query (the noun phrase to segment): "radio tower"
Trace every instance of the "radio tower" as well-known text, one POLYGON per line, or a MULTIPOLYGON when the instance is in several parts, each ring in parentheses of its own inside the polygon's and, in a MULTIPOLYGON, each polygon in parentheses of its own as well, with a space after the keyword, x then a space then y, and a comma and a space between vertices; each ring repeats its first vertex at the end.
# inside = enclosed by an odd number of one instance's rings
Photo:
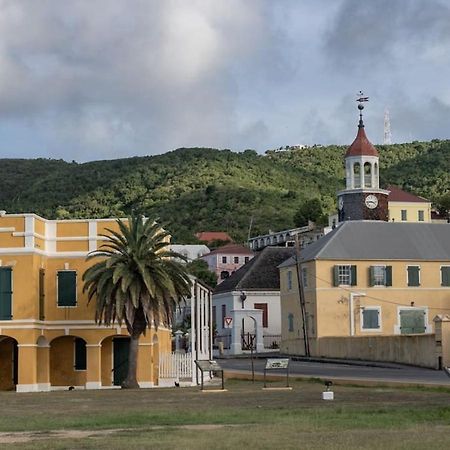
POLYGON ((390 145, 392 140, 391 130, 390 121, 389 110, 385 108, 384 119, 384 135, 383 144, 386 145, 390 145))

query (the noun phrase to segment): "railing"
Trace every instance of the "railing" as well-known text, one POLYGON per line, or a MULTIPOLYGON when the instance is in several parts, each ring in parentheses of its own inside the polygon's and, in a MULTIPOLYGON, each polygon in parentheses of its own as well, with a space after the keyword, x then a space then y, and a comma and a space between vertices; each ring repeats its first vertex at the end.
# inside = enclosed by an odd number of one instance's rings
POLYGON ((177 379, 188 378, 192 378, 192 353, 165 353, 160 355, 159 364, 159 378, 173 378, 177 379))
POLYGON ((280 344, 281 340, 281 336, 280 334, 278 335, 265 335, 263 336, 264 348, 269 349, 279 349, 280 344))

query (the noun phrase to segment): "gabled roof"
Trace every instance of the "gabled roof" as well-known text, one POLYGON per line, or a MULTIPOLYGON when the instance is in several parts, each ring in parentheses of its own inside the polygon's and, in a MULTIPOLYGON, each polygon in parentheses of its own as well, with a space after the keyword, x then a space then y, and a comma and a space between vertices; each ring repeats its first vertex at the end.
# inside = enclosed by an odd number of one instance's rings
POLYGON ((358 128, 357 136, 353 142, 348 149, 346 153, 345 157, 356 156, 379 156, 378 152, 371 142, 368 139, 365 133, 364 125, 360 124, 358 128))
POLYGON ((218 285, 214 290, 214 294, 236 290, 280 290, 280 277, 278 267, 280 264, 294 254, 294 249, 291 247, 266 247, 251 260, 218 285))
POLYGON ((204 232, 200 232, 195 235, 200 241, 207 242, 216 241, 216 240, 233 242, 233 240, 229 235, 229 234, 225 232, 215 231, 206 231, 204 232))
POLYGON ((216 249, 205 255, 203 256, 207 256, 217 254, 239 254, 252 256, 253 252, 248 248, 241 245, 230 243, 216 249))
MULTIPOLYGON (((423 261, 450 261, 450 224, 418 223, 401 223, 377 221, 347 221, 325 236, 301 251, 301 261, 320 260, 400 260, 423 261)), ((296 259, 292 258, 279 266, 282 267, 290 266, 295 264, 296 259)))
POLYGON ((399 188, 395 186, 388 186, 387 188, 390 192, 388 197, 388 201, 399 202, 411 202, 430 203, 430 201, 422 197, 416 195, 409 192, 404 191, 399 188))

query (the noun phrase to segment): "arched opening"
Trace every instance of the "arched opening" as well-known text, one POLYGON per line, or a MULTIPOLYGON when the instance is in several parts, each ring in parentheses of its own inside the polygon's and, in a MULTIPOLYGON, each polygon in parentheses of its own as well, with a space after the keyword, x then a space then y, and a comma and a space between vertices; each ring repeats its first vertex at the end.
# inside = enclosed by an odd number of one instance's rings
POLYGON ((16 386, 18 383, 18 344, 16 340, 8 336, 0 336, 0 390, 15 390, 16 386))
POLYGON ((87 360, 86 355, 86 341, 79 337, 70 335, 58 337, 52 340, 50 344, 50 382, 51 386, 69 387, 70 386, 85 386, 86 382, 86 364, 87 360))
POLYGON ((130 340, 129 336, 119 335, 106 337, 101 343, 101 374, 102 386, 120 386, 127 376, 128 370, 128 364, 130 340))
POLYGON ((152 363, 153 371, 152 376, 154 385, 157 386, 159 383, 159 342, 157 334, 154 334, 152 340, 153 348, 152 363))
POLYGON ((372 187, 372 168, 370 163, 368 162, 367 161, 364 165, 364 186, 369 188, 372 187))
POLYGON ((360 188, 361 186, 361 167, 359 162, 356 162, 353 166, 353 172, 354 188, 360 188))
POLYGON ((378 175, 379 177, 378 170, 378 165, 376 162, 374 165, 374 186, 372 187, 378 188, 379 184, 379 182, 378 175))

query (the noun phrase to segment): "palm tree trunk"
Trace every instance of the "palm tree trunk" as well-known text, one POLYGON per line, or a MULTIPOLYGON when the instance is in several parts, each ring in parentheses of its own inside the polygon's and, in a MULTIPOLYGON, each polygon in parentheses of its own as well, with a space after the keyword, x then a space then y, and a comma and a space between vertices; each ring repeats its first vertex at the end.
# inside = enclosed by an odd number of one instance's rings
POLYGON ((137 381, 137 364, 138 356, 139 336, 135 337, 136 336, 131 335, 129 350, 128 365, 128 371, 126 379, 122 382, 121 387, 125 389, 137 389, 140 387, 137 381))
POLYGON ((133 324, 131 326, 127 321, 127 326, 130 336, 130 340, 128 364, 128 371, 126 379, 122 383, 121 387, 125 389, 138 389, 140 387, 137 381, 137 373, 138 351, 140 337, 144 332, 146 327, 146 323, 142 308, 141 306, 135 313, 133 324))

